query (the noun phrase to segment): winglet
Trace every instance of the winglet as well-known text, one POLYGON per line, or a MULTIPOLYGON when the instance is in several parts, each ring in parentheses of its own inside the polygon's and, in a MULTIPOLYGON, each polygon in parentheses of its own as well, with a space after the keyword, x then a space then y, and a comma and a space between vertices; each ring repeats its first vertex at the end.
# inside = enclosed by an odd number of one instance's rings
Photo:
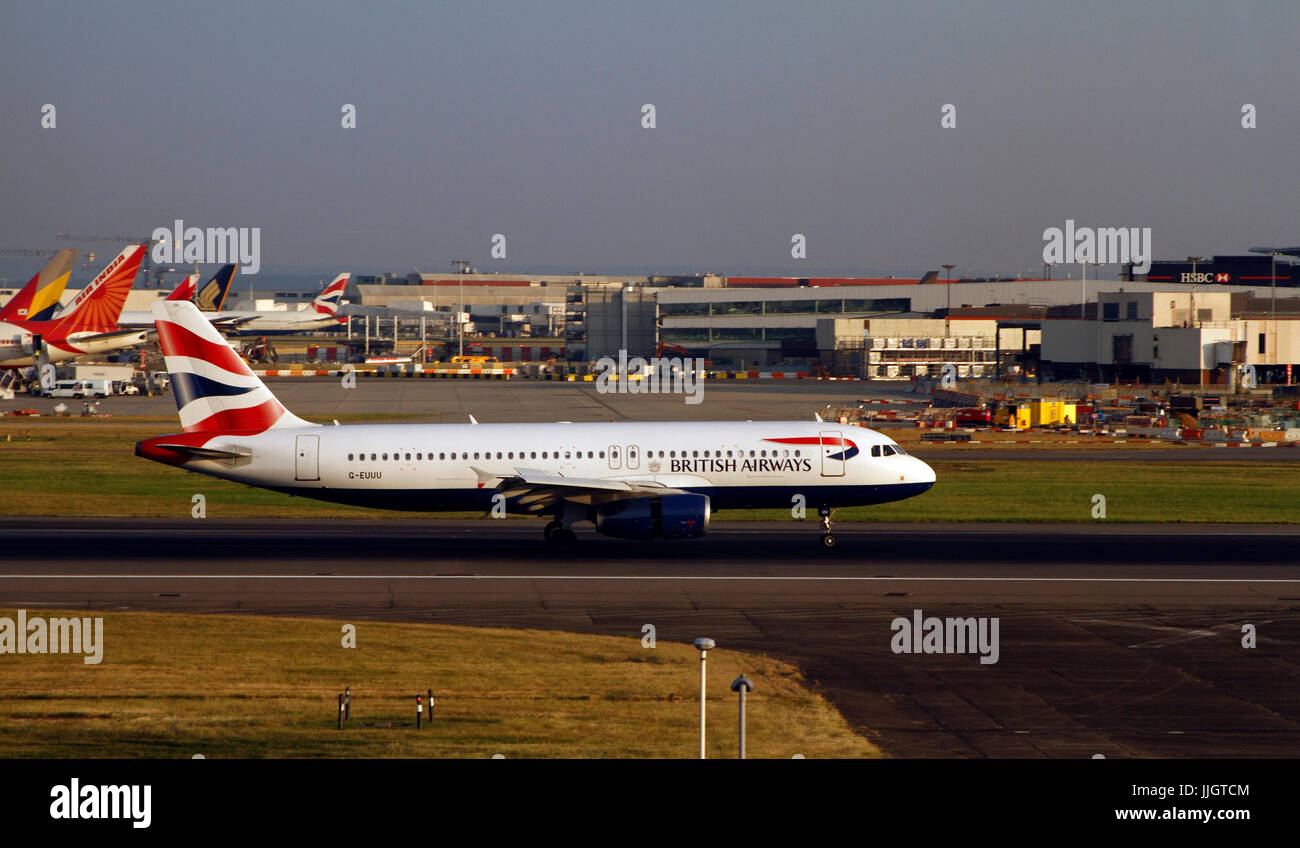
POLYGON ((479 423, 472 414, 468 416, 471 423, 471 424, 476 425, 479 423))
POLYGON ((817 422, 823 422, 824 420, 820 415, 819 413, 815 412, 814 413, 814 417, 817 422))

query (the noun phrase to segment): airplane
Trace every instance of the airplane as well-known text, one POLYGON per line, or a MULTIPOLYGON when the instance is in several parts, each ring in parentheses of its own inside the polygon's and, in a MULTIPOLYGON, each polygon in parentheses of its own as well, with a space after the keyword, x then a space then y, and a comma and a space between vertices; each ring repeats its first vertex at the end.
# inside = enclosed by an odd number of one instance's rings
MULTIPOLYGON (((226 264, 216 271, 204 286, 196 291, 198 273, 190 274, 164 299, 169 301, 184 300, 194 300, 201 310, 212 312, 219 310, 225 299, 237 267, 233 264, 226 264)), ((144 328, 152 332, 154 328, 154 318, 152 312, 144 311, 122 312, 117 323, 124 328, 144 328)))
POLYGON ((548 543, 573 544, 572 524, 589 520, 602 535, 630 539, 702 537, 714 510, 749 508, 790 508, 804 502, 821 516, 823 548, 835 548, 830 512, 837 507, 878 504, 910 498, 932 488, 935 471, 878 431, 819 421, 478 424, 413 424, 317 425, 289 412, 190 302, 160 302, 152 306, 183 432, 144 439, 134 446, 138 457, 253 486, 336 503, 399 510, 432 511, 490 511, 551 517, 543 532, 548 543))
POLYGON ((297 311, 219 311, 212 318, 215 323, 237 335, 262 335, 298 333, 346 324, 347 318, 338 315, 344 291, 350 278, 350 273, 341 273, 322 289, 321 293, 312 301, 309 308, 297 311))
POLYGON ((49 320, 42 321, 0 322, 0 369, 25 368, 35 365, 37 357, 50 362, 64 361, 88 354, 101 354, 141 344, 149 331, 145 329, 119 329, 117 321, 147 248, 145 244, 134 244, 127 247, 113 260, 62 310, 49 320))
POLYGON ((60 308, 59 300, 69 279, 77 254, 76 249, 64 249, 59 251, 31 280, 0 309, 0 322, 15 322, 48 320, 60 308))

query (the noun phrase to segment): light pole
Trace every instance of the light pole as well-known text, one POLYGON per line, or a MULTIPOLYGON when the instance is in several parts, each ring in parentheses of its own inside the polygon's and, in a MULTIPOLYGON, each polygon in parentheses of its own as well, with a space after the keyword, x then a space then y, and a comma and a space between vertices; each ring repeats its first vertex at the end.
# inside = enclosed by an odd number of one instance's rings
POLYGON ((754 690, 753 682, 743 674, 731 683, 731 690, 739 693, 738 731, 739 735, 738 748, 738 759, 746 759, 745 713, 746 697, 747 692, 754 690))
POLYGON ((1086 320, 1086 269, 1089 261, 1085 260, 1081 264, 1082 269, 1081 280, 1081 308, 1080 316, 1081 320, 1086 320))
POLYGON ((458 351, 459 355, 463 356, 463 341, 464 323, 462 319, 464 313, 463 286, 463 276, 470 263, 468 260, 459 260, 452 260, 452 264, 457 267, 458 279, 458 292, 459 302, 457 318, 458 334, 458 351))
POLYGON ((694 645, 700 652, 700 692, 699 701, 700 707, 699 730, 699 759, 706 759, 706 662, 707 652, 715 647, 714 639, 703 637, 694 640, 694 645))
POLYGON ((1196 336, 1198 357, 1197 361, 1198 369, 1198 384, 1200 389, 1204 391, 1204 368, 1202 340, 1199 331, 1199 323, 1195 303, 1195 297, 1197 277, 1197 263, 1203 260, 1203 257, 1189 255, 1188 260, 1192 265, 1192 285, 1190 303, 1192 326, 1198 330, 1196 336))
POLYGON ((950 336, 950 321, 951 299, 951 272, 956 266, 953 264, 943 264, 942 267, 946 270, 947 274, 946 292, 947 296, 947 308, 945 314, 945 337, 950 336))
POLYGON ((1197 262, 1203 261, 1203 257, 1195 256, 1189 256, 1188 260, 1192 265, 1192 285, 1190 303, 1191 318, 1192 326, 1199 326, 1195 305, 1195 299, 1197 276, 1197 262))

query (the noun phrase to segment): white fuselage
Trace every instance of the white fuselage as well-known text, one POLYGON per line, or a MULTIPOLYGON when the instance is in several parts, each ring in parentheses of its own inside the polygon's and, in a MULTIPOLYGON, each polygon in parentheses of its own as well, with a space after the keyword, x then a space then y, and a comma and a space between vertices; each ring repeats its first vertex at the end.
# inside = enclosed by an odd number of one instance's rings
POLYGON ((244 454, 237 460, 191 459, 184 467, 239 482, 342 503, 409 510, 482 510, 491 505, 497 479, 484 482, 484 474, 510 478, 524 468, 569 478, 638 481, 709 495, 715 509, 792 507, 800 495, 808 508, 864 505, 899 500, 927 491, 936 479, 933 470, 877 431, 825 422, 777 422, 567 423, 541 424, 391 424, 276 428, 251 436, 213 436, 202 447, 244 454))
POLYGON ((224 322, 231 322, 228 332, 239 335, 298 333, 339 326, 344 322, 343 317, 317 312, 309 307, 296 312, 282 311, 259 312, 247 311, 227 311, 205 314, 214 323, 220 325, 224 322))
MULTIPOLYGON (((147 330, 142 330, 137 334, 115 335, 103 335, 91 331, 70 333, 66 339, 43 338, 46 353, 50 362, 61 362, 85 355, 107 353, 143 344, 147 330)), ((34 334, 27 326, 0 322, 0 368, 20 368, 32 366, 34 362, 33 352, 34 334)))

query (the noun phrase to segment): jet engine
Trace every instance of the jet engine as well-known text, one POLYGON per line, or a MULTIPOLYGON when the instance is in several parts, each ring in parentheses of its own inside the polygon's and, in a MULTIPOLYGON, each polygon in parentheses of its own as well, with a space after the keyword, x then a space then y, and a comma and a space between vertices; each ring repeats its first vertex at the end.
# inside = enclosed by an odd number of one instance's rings
POLYGON ((597 531, 604 535, 623 539, 684 538, 696 538, 705 535, 710 517, 710 500, 708 496, 696 494, 667 494, 662 495, 612 501, 596 507, 594 523, 597 531))

